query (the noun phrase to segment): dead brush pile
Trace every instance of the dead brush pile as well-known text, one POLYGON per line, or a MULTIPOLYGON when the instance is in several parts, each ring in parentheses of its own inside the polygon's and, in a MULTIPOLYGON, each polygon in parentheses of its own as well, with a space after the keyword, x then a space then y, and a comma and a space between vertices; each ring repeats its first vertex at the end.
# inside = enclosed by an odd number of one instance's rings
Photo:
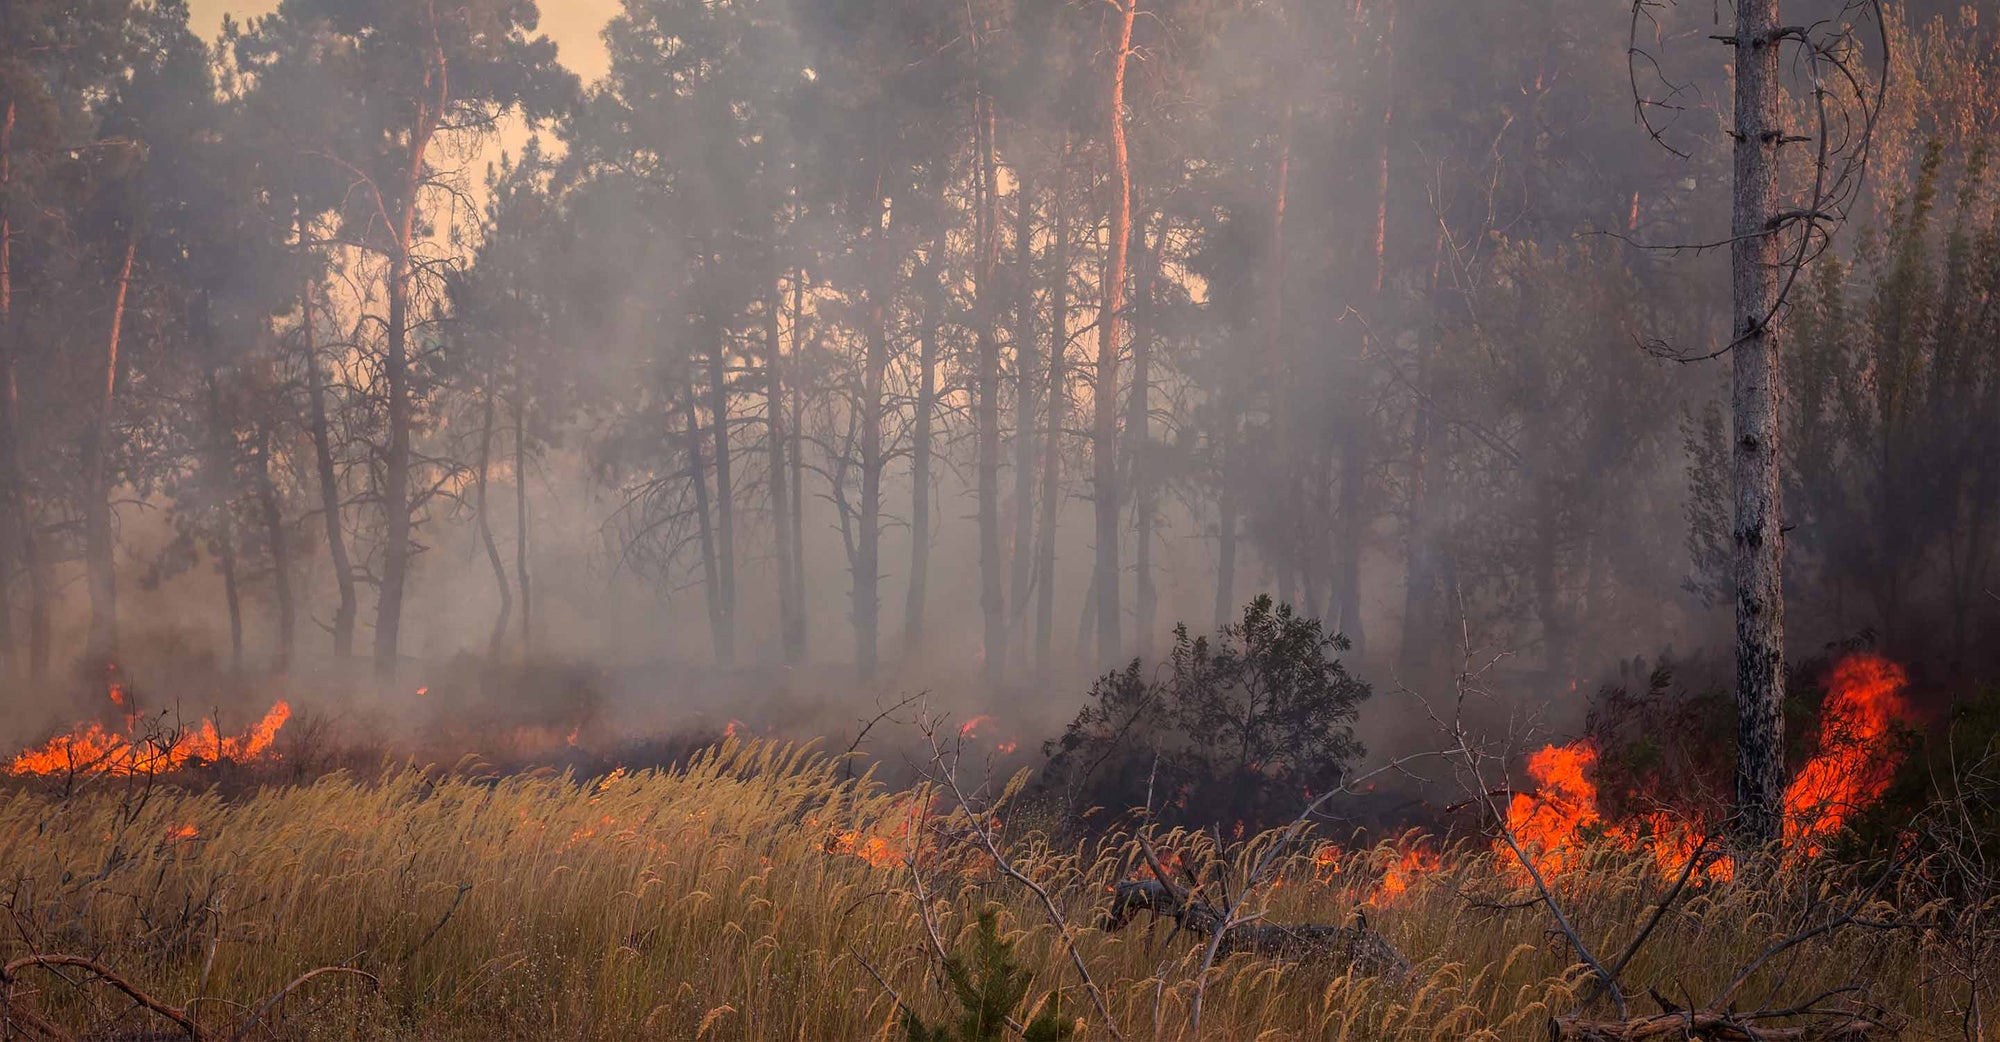
MULTIPOLYGON (((394 769, 369 780, 340 775, 238 795, 109 785, 61 795, 20 788, 0 793, 5 1037, 740 1039, 904 1038, 906 1009, 938 1022, 952 1015, 936 955, 973 934, 982 912, 992 912, 1037 995, 1055 994, 1083 1037, 1187 1038, 1204 947, 1166 923, 1102 930, 1107 895, 1163 857, 1197 887, 1202 864, 1220 864, 1208 836, 1154 836, 1144 857, 1132 836, 1064 848, 1001 826, 1009 862, 1053 897, 1059 916, 997 867, 947 793, 889 791, 809 748, 729 741, 678 770, 577 777, 394 769), (1075 959, 1086 965, 1114 1025, 1085 998, 1075 959)), ((1251 900, 1267 922, 1368 923, 1411 961, 1409 973, 1370 977, 1334 964, 1243 952, 1218 959, 1202 979, 1201 1038, 1536 1038, 1592 997, 1592 976, 1513 866, 1465 844, 1391 888, 1382 881, 1409 866, 1409 840, 1336 856, 1299 854, 1251 900)), ((1761 883, 1697 881, 1662 916, 1651 915, 1670 885, 1646 856, 1612 851, 1570 858, 1553 883, 1576 930, 1599 950, 1617 954, 1652 917, 1658 920, 1621 972, 1630 992, 1692 1007, 1723 990, 1738 970, 1855 894, 1868 894, 1865 919, 1883 924, 1946 921, 1874 873, 1823 866, 1783 866, 1761 883)), ((1995 969, 1991 947, 1943 944, 1935 929, 1827 929, 1769 959, 1737 994, 1740 1007, 1806 999, 1855 1009, 1910 1038, 1962 1036, 1968 998, 1995 969)))

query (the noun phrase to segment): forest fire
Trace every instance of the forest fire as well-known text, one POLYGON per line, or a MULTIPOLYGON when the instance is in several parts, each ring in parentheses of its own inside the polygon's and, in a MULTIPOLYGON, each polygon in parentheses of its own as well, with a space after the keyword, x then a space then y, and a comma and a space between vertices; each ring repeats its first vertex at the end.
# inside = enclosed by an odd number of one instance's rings
MULTIPOLYGON (((281 699, 247 730, 237 735, 225 735, 213 719, 204 719, 195 727, 162 727, 157 720, 144 721, 151 726, 141 727, 141 717, 128 711, 122 733, 92 720, 12 758, 6 772, 15 776, 101 773, 120 776, 163 773, 190 766, 227 760, 240 763, 264 758, 291 715, 290 705, 281 699)), ((108 690, 114 706, 129 707, 129 696, 115 684, 108 690)))
MULTIPOLYGON (((1895 721, 1907 711, 1900 693, 1907 680, 1901 668, 1876 654, 1858 653, 1841 660, 1830 673, 1821 720, 1817 753, 1797 772, 1785 792, 1787 846, 1810 856, 1821 852, 1820 841, 1838 830, 1852 815, 1882 795, 1899 758, 1890 741, 1895 721)), ((1542 748, 1530 757, 1526 768, 1537 790, 1515 794, 1507 809, 1507 829, 1543 874, 1559 874, 1575 863, 1583 840, 1599 837, 1621 849, 1648 851, 1665 874, 1678 873, 1702 843, 1708 829, 1701 820, 1685 820, 1665 810, 1643 814, 1630 821, 1606 822, 1600 810, 1597 785, 1590 777, 1598 763, 1598 749, 1587 739, 1542 748)), ((1720 856, 1703 871, 1712 880, 1729 879, 1734 865, 1720 856)))

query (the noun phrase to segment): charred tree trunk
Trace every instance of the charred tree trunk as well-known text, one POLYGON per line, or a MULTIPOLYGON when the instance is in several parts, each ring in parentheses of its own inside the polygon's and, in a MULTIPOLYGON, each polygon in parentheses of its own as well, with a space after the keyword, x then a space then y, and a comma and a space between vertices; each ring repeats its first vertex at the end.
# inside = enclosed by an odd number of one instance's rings
POLYGON ((18 400, 14 372, 14 332, 12 326, 11 218, 7 197, 11 189, 11 143, 17 108, 10 98, 0 122, 0 680, 11 680, 16 667, 16 636, 14 626, 13 576, 22 538, 16 500, 24 494, 17 480, 15 436, 18 400))
POLYGON ((684 375, 681 390, 685 422, 684 433, 689 472, 694 499, 703 570, 704 592, 714 656, 719 663, 724 662, 727 643, 726 618, 722 604, 715 534, 711 517, 703 441, 692 378, 684 375))
POLYGON ((1036 371, 1035 322, 1036 297, 1033 266, 1033 190, 1031 176, 1016 165, 1017 187, 1015 279, 1017 296, 1014 312, 1015 326, 1016 409, 1013 447, 1014 497, 1009 624, 1010 632, 1021 634, 1024 662, 1027 602, 1034 573, 1035 556, 1033 551, 1035 431, 1039 421, 1039 383, 1036 371))
POLYGON ((1436 635, 1437 531, 1431 499, 1435 462, 1435 420, 1426 392, 1432 347, 1418 345, 1415 380, 1419 393, 1412 416, 1406 513, 1405 592, 1399 658, 1401 673, 1415 677, 1424 663, 1429 641, 1436 635))
POLYGON ((219 568, 222 574, 231 638, 231 670, 240 673, 243 657, 243 625, 232 507, 234 479, 235 436, 233 423, 225 411, 216 370, 211 367, 206 377, 209 434, 207 467, 212 496, 219 568))
POLYGON ((383 373, 388 406, 388 439, 382 492, 385 527, 384 565, 378 601, 374 646, 375 672, 382 679, 392 678, 398 667, 402 610, 411 553, 412 528, 410 494, 412 408, 407 340, 411 275, 405 237, 392 251, 389 277, 388 324, 383 373))
POLYGON ((1217 632, 1230 622, 1235 609, 1235 580, 1239 523, 1238 510, 1230 480, 1238 436, 1239 418, 1226 390, 1215 450, 1222 463, 1217 495, 1218 515, 1217 543, 1218 561, 1212 620, 1213 627, 1217 632))
POLYGON ((783 289, 774 268, 765 307, 766 400, 765 404, 769 460, 769 490, 778 575, 778 616, 784 660, 791 663, 793 643, 790 622, 798 594, 791 536, 791 505, 786 460, 785 412, 782 345, 782 307, 783 289))
POLYGON ((726 335, 722 329, 712 327, 709 331, 708 390, 715 458, 715 523, 717 531, 717 556, 720 604, 723 622, 717 649, 718 662, 727 666, 735 662, 736 599, 734 492, 729 430, 729 399, 727 385, 726 335))
POLYGON ((525 436, 526 394, 521 375, 517 370, 514 400, 513 431, 513 457, 516 501, 516 578, 519 596, 521 620, 521 654, 524 659, 532 653, 532 592, 529 563, 531 550, 531 531, 527 479, 528 461, 525 436))
MULTIPOLYGON (((1150 379, 1153 277, 1159 248, 1148 244, 1146 215, 1141 213, 1135 229, 1138 251, 1133 295, 1132 336, 1132 371, 1125 436, 1129 451, 1129 480, 1133 507, 1135 591, 1135 655, 1149 657, 1157 610, 1157 598, 1151 560, 1156 505, 1150 454, 1150 379)), ((1164 225, 1154 233, 1164 235, 1164 225)))
POLYGON ((281 501, 272 471, 270 446, 273 422, 268 417, 257 424, 255 478, 272 567, 274 596, 279 613, 274 668, 281 674, 289 672, 295 650, 296 632, 296 613, 291 578, 290 546, 285 527, 281 501))
POLYGON ((883 420, 883 390, 889 352, 886 310, 891 273, 886 240, 887 206, 876 218, 872 230, 872 260, 866 312, 866 337, 861 412, 861 500, 858 511, 858 540, 853 579, 853 605, 857 670, 863 679, 873 679, 878 667, 879 595, 879 543, 881 484, 884 456, 881 443, 883 420))
MULTIPOLYGON (((1420 336, 1415 351, 1414 394, 1409 453, 1410 461, 1406 507, 1405 602, 1400 638, 1399 665, 1404 676, 1417 677, 1424 664, 1430 641, 1439 634, 1437 587, 1442 574, 1439 558, 1441 527, 1436 518, 1441 461, 1437 448, 1437 422, 1431 403, 1429 378, 1437 348, 1435 328, 1429 337, 1420 336)), ((1432 297, 1438 296, 1444 239, 1441 231, 1435 241, 1434 263, 1430 280, 1432 297)))
POLYGON ((1069 147, 1066 137, 1056 157, 1056 175, 1051 204, 1053 212, 1052 255, 1050 266, 1051 319, 1047 396, 1047 418, 1041 476, 1042 482, 1035 582, 1037 587, 1035 657, 1038 676, 1046 679, 1052 666, 1056 534, 1061 498, 1061 440, 1068 409, 1067 368, 1070 264, 1066 194, 1069 147))
POLYGON ((918 652, 924 630, 932 531, 930 512, 932 495, 933 433, 937 396, 937 369, 939 361, 939 326, 944 307, 940 282, 942 241, 933 242, 920 278, 919 382, 914 420, 911 518, 912 548, 910 574, 906 596, 904 627, 905 655, 912 656, 918 652))
POLYGON ((1733 393, 1735 496, 1734 569, 1736 592, 1736 646, 1739 729, 1736 792, 1737 833, 1745 843, 1766 843, 1781 836, 1784 771, 1782 706, 1785 690, 1782 506, 1778 450, 1780 381, 1777 327, 1781 274, 1775 225, 1778 212, 1778 152, 1781 146, 1779 63, 1781 34, 1778 0, 1739 0, 1734 40, 1736 72, 1732 264, 1734 304, 1733 393))
POLYGON ((488 659, 498 659, 510 622, 512 607, 512 593, 509 579, 492 530, 489 511, 489 482, 491 453, 496 414, 496 404, 492 377, 489 371, 482 394, 480 445, 475 474, 475 501, 476 523, 481 542, 494 575, 500 599, 500 606, 489 637, 488 659))
MULTIPOLYGON (((790 633, 791 661, 804 661, 808 648, 808 618, 805 606, 806 586, 806 559, 804 532, 805 499, 804 494, 803 432, 805 403, 803 380, 794 379, 791 392, 791 451, 790 462, 791 500, 793 504, 791 537, 796 581, 790 633)), ((804 272, 794 269, 794 327, 793 340, 795 361, 799 356, 799 324, 805 321, 803 302, 804 272)))
MULTIPOLYGON (((342 526, 342 504, 327 407, 327 390, 315 339, 313 281, 309 274, 301 285, 301 328, 309 398, 308 428, 314 451, 324 530, 339 597, 332 628, 335 656, 344 661, 352 655, 354 628, 358 612, 358 600, 355 581, 342 526)), ((302 251, 308 242, 306 217, 301 209, 298 216, 298 236, 302 251)))
POLYGON ((1123 306, 1130 227, 1132 183, 1124 115, 1124 90, 1138 0, 1115 0, 1117 13, 1114 23, 1112 64, 1105 104, 1115 189, 1111 205, 1109 255, 1103 280, 1094 393, 1093 486, 1096 543, 1095 559, 1097 658, 1101 664, 1114 661, 1122 655, 1119 540, 1119 492, 1116 479, 1119 322, 1123 306))
POLYGON ((108 457, 112 416, 119 365, 119 342, 137 241, 136 229, 130 231, 117 281, 98 397, 93 405, 85 438, 83 503, 85 555, 90 608, 87 656, 92 670, 114 666, 118 648, 113 522, 108 457))
POLYGON ((977 132, 980 157, 976 279, 977 341, 977 502, 980 566, 980 603, 984 627, 982 654, 984 676, 989 685, 997 684, 1001 678, 1007 642, 999 529, 998 485, 1000 464, 998 343, 995 329, 998 317, 994 280, 998 242, 996 169, 994 137, 995 121, 991 99, 982 94, 978 99, 977 132))
MULTIPOLYGON (((18 370, 21 340, 13 307, 10 192, 12 135, 17 120, 16 103, 10 98, 0 122, 0 572, 7 571, 9 546, 27 586, 26 678, 37 686, 47 679, 52 634, 49 578, 42 565, 37 518, 31 500, 24 460, 23 432, 20 420, 18 370)), ((12 652, 13 597, 0 579, 0 612, 9 635, 4 651, 12 652)), ((0 677, 10 666, 0 663, 0 677)))

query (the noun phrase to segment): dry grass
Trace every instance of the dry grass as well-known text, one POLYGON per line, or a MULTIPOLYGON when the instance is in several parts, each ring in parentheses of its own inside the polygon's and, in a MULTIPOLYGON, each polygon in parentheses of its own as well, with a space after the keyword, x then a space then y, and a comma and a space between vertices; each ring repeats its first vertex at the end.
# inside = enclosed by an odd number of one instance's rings
MULTIPOLYGON (((807 749, 731 742, 679 772, 645 772, 585 783, 566 776, 391 770, 369 781, 338 776, 231 797, 161 788, 139 798, 120 785, 63 797, 17 789, 0 795, 0 883, 13 917, 0 951, 91 955, 222 1032, 302 972, 321 965, 357 965, 380 978, 379 990, 347 975, 307 983, 258 1027, 263 1038, 811 1039, 900 1037, 894 1002, 861 964, 863 958, 925 1013, 945 1012, 908 867, 897 861, 917 799, 839 778, 839 767, 807 749)), ((1540 908, 1505 906, 1526 896, 1491 857, 1458 851, 1400 895, 1381 895, 1378 880, 1398 852, 1383 846, 1318 879, 1304 858, 1269 895, 1269 921, 1345 922, 1357 905, 1419 968, 1396 984, 1245 956, 1224 960, 1208 981, 1203 1036, 1234 1039, 1542 1038, 1548 1016, 1573 1008, 1587 978, 1540 908)), ((1019 864, 1062 896, 1088 962, 1129 1038, 1185 1038, 1198 946, 1138 927, 1110 936, 1091 928, 1107 884, 1134 862, 1118 846, 1064 851, 1023 836, 1014 845, 1019 864)), ((1856 889, 1858 877, 1832 869, 1788 869, 1767 886, 1729 885, 1694 894, 1666 918, 1625 976, 1676 998, 1708 999, 1737 968, 1856 889)), ((1862 983, 1868 999, 1908 1022, 1902 1037, 1957 1037, 1964 985, 1922 931, 1844 929, 1779 958, 1745 993, 1745 1006, 1862 983)), ((1053 929, 1017 885, 1004 883, 941 818, 918 830, 934 913, 947 939, 989 903, 998 903, 1041 990, 1066 988, 1071 1010, 1087 1010, 1053 929)), ((1589 942, 1615 955, 1665 887, 1638 861, 1608 853, 1564 877, 1560 890, 1589 942)), ((14 996, 81 1030, 162 1028, 115 995, 28 970, 14 996)), ((1190 838, 1162 837, 1192 855, 1190 838)))

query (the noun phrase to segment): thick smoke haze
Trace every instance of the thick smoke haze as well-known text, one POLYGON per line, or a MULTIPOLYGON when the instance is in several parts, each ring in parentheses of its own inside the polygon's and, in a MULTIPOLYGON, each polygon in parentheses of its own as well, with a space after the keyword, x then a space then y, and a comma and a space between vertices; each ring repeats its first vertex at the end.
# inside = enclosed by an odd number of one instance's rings
MULTIPOLYGON (((1348 669, 1382 691, 1444 692, 1466 660, 1491 661, 1505 702, 1577 724, 1598 686, 1723 653, 1730 639, 1728 362, 1686 362, 1728 340, 1728 251, 1672 249, 1727 238, 1730 72, 1707 4, 1651 8, 1635 39, 1631 6, 1606 0, 1139 0, 1121 53, 1122 4, 1041 0, 554 0, 94 2, 71 20, 36 2, 0 48, 0 104, 8 105, 6 366, 13 381, 0 458, 0 741, 25 741, 98 706, 107 674, 161 702, 255 704, 276 691, 387 736, 435 703, 558 720, 584 702, 607 733, 724 725, 836 734, 919 689, 1033 747, 1074 714, 1093 676, 1234 619, 1262 592, 1346 635, 1348 669)), ((1896 57, 1864 189, 1784 312, 1788 645, 1802 662, 1834 642, 1875 643, 1924 675, 1990 676, 2000 478, 1994 215, 1979 157, 1995 133, 1993 4, 1858 7, 1829 0, 1793 14, 1852 20, 1856 67, 1881 75, 1880 35, 1896 57)), ((1364 739, 1394 748, 1423 724, 1389 709, 1360 718, 1364 739)), ((1785 111, 1806 119, 1810 73, 1789 69, 1785 111)), ((1783 190, 1807 191, 1802 153, 1783 190)))

